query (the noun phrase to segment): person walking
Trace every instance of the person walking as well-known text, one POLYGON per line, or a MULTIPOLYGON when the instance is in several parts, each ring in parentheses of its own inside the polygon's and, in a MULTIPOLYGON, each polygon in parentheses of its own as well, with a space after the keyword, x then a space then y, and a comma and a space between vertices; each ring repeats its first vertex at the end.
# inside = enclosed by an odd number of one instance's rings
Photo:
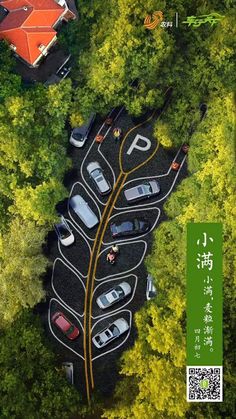
POLYGON ((122 132, 121 128, 117 127, 115 129, 114 127, 113 134, 114 137, 116 143, 117 142, 121 139, 122 133, 122 132))
POLYGON ((114 253, 108 252, 110 253, 108 253, 106 258, 109 263, 114 264, 115 260, 115 256, 116 257, 114 253))
POLYGON ((111 249, 113 253, 118 254, 119 252, 119 248, 117 244, 113 244, 111 249))

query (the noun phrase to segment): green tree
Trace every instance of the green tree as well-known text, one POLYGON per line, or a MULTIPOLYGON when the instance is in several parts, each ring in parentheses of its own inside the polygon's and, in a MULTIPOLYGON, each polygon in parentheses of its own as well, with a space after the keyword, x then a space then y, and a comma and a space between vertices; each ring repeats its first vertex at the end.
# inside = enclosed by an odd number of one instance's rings
POLYGON ((0 43, 0 81, 1 79, 0 86, 0 103, 4 101, 8 97, 12 95, 17 94, 21 91, 21 79, 19 75, 14 74, 14 61, 11 56, 11 52, 7 43, 7 42, 1 40, 0 43))
POLYGON ((15 199, 14 204, 8 209, 12 213, 19 214, 25 220, 32 220, 36 221, 38 225, 46 225, 50 226, 55 220, 55 207, 58 202, 63 199, 67 196, 67 191, 63 184, 59 181, 53 178, 48 182, 44 182, 34 188, 30 186, 26 186, 25 188, 19 189, 15 191, 15 199))
POLYGON ((46 343, 43 329, 40 323, 39 318, 31 314, 28 310, 24 310, 11 326, 1 333, 0 338, 0 414, 1 418, 10 418, 17 419, 21 418, 34 419, 48 418, 59 419, 65 419, 70 417, 80 409, 81 398, 78 392, 66 382, 65 376, 57 361, 54 354, 46 343))
POLYGON ((0 312, 1 316, 0 327, 7 326, 24 307, 32 307, 40 301, 44 296, 44 292, 42 286, 41 278, 45 271, 48 264, 46 257, 42 255, 42 244, 46 233, 45 229, 37 227, 34 222, 24 221, 20 218, 16 217, 11 222, 9 231, 1 237, 0 246, 0 303, 0 312))

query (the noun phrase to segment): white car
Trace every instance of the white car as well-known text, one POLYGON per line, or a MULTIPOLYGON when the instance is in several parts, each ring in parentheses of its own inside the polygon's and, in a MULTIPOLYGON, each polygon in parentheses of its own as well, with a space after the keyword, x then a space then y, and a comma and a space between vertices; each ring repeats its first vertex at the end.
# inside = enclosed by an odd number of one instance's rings
POLYGON ((95 335, 92 339, 93 342, 96 347, 100 349, 101 348, 105 346, 114 340, 118 338, 124 333, 129 330, 129 325, 127 321, 123 318, 119 318, 109 325, 104 329, 95 335))
POLYGON ((94 183, 98 191, 101 195, 107 195, 111 190, 111 186, 109 182, 106 179, 103 173, 103 171, 99 163, 97 162, 92 162, 87 165, 87 171, 90 177, 94 183))
POLYGON ((149 300, 153 298, 157 295, 157 291, 155 286, 153 282, 153 278, 149 273, 147 277, 146 295, 147 300, 149 300))
POLYGON ((96 115, 95 113, 92 113, 89 118, 89 119, 86 123, 79 127, 73 129, 70 138, 70 143, 75 146, 75 147, 80 148, 84 145, 87 139, 90 132, 95 119, 96 115))
POLYGON ((159 182, 155 180, 151 180, 138 185, 124 191, 124 194, 127 201, 129 203, 137 202, 138 201, 152 197, 159 194, 161 190, 159 182))
POLYGON ((98 305, 101 309, 105 309, 116 303, 120 301, 130 294, 132 290, 130 285, 126 282, 121 282, 121 283, 105 292, 98 297, 96 301, 98 305))
POLYGON ((70 199, 69 203, 71 207, 81 220, 86 226, 86 227, 90 229, 92 228, 99 223, 99 221, 97 217, 93 211, 91 209, 88 204, 83 198, 81 195, 76 195, 71 198, 70 199))
POLYGON ((63 216, 61 216, 61 222, 57 224, 54 225, 54 228, 58 237, 58 238, 62 245, 67 246, 68 246, 74 243, 75 239, 74 234, 73 234, 71 229, 67 222, 63 216))

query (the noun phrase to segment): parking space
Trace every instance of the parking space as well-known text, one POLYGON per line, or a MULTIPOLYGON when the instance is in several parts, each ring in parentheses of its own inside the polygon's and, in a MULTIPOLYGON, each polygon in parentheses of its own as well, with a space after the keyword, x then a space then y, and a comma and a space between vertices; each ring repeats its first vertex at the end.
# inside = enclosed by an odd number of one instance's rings
POLYGON ((72 245, 67 247, 62 245, 60 242, 57 243, 58 249, 61 256, 69 266, 70 266, 79 273, 79 275, 82 279, 86 278, 89 260, 90 259, 91 249, 88 239, 82 235, 81 231, 72 222, 67 219, 68 223, 70 226, 75 238, 75 241, 72 245), (80 261, 83 260, 83 263, 80 261))
POLYGON ((87 141, 83 149, 69 148, 74 166, 73 179, 67 178, 66 184, 69 198, 63 213, 75 237, 75 242, 67 247, 59 243, 52 242, 50 254, 54 257, 54 265, 51 283, 48 317, 49 326, 48 331, 53 337, 56 351, 59 345, 65 360, 70 359, 72 352, 76 373, 83 376, 83 380, 74 379, 80 390, 90 399, 94 387, 108 396, 115 386, 117 370, 117 360, 121 353, 133 344, 136 332, 132 321, 134 313, 146 302, 146 292, 147 274, 144 264, 144 258, 150 252, 152 240, 152 232, 164 218, 163 204, 178 183, 186 174, 186 154, 181 149, 168 151, 160 147, 153 135, 153 127, 159 112, 149 112, 145 120, 137 125, 126 113, 123 107, 112 111, 108 117, 113 121, 96 121, 87 141), (57 330, 51 321, 52 312, 59 307, 71 321, 77 322, 82 335, 71 342, 57 330), (158 181, 161 191, 152 197, 128 204, 123 191, 142 184, 150 180, 158 181), (93 229, 87 228, 69 204, 69 199, 80 194, 100 221, 93 229), (101 165, 104 175, 112 187, 110 194, 102 196, 87 174, 87 164, 96 161, 101 165), (120 335, 114 327, 116 337, 99 349, 93 342, 94 336, 119 319, 124 319, 123 325, 128 323, 128 328, 120 335), (111 234, 111 224, 120 225, 125 222, 132 222, 136 220, 145 221, 148 226, 146 230, 140 223, 133 224, 136 234, 115 236, 111 234), (104 300, 109 307, 101 308, 97 302, 98 297, 112 291, 124 281, 130 289, 127 296, 119 290, 118 297, 111 294, 104 300), (119 245, 119 252, 113 265, 107 261, 107 256, 114 242, 119 245), (114 140, 113 133, 114 126, 121 128, 123 135, 121 142, 114 140), (180 165, 177 171, 170 166, 177 159, 180 165), (103 136, 103 141, 97 142, 97 135, 103 136), (117 302, 111 299, 118 298, 117 302))
POLYGON ((137 220, 145 221, 148 225, 148 230, 145 232, 135 232, 135 240, 142 238, 149 234, 156 226, 160 215, 160 209, 157 207, 150 207, 145 209, 135 209, 133 207, 127 210, 119 212, 110 217, 107 230, 105 232, 103 244, 106 245, 111 245, 114 243, 128 243, 134 240, 134 234, 130 235, 132 236, 127 235, 126 227, 124 224, 123 229, 125 230, 123 235, 116 234, 118 236, 112 236, 111 225, 114 225, 120 228, 121 224, 129 222, 133 223, 137 220))
POLYGON ((116 261, 113 265, 108 263, 106 259, 107 254, 111 247, 104 248, 99 256, 98 261, 96 273, 96 281, 100 281, 109 278, 113 277, 116 275, 122 274, 123 275, 134 271, 142 262, 144 258, 147 248, 147 243, 143 240, 134 240, 128 244, 127 242, 119 244, 119 254, 116 261))
POLYGON ((57 341, 66 348, 74 353, 82 359, 84 359, 83 352, 83 337, 84 339, 83 330, 83 326, 81 320, 68 308, 57 300, 54 298, 50 300, 48 314, 48 318, 49 328, 52 334, 57 341), (61 330, 57 328, 53 322, 53 315, 58 312, 63 314, 72 324, 78 328, 79 332, 79 336, 75 340, 71 340, 66 337, 61 330))
POLYGON ((77 272, 74 271, 70 265, 66 264, 66 262, 59 258, 54 261, 52 273, 51 284, 53 290, 58 300, 63 304, 74 311, 77 316, 82 317, 84 312, 85 286, 82 279, 77 272))
POLYGON ((92 316, 94 320, 105 316, 110 315, 117 311, 119 311, 128 305, 134 298, 138 282, 138 276, 131 274, 120 277, 110 278, 102 281, 97 285, 95 287, 93 295, 93 316, 92 316), (98 297, 112 289, 118 286, 124 282, 129 284, 131 288, 131 291, 129 295, 122 299, 118 305, 116 303, 105 309, 101 309, 98 305, 97 301, 96 301, 98 297))
POLYGON ((101 217, 101 213, 100 209, 95 200, 92 196, 87 190, 85 186, 80 182, 76 182, 73 186, 71 190, 68 202, 68 213, 72 222, 78 229, 88 240, 93 241, 95 237, 96 233, 96 229, 95 228, 91 229, 89 229, 71 207, 69 203, 71 198, 72 198, 78 195, 82 196, 88 205, 97 217, 99 220, 101 217))
POLYGON ((99 358, 103 357, 112 352, 123 346, 129 337, 132 324, 132 311, 125 309, 119 311, 111 315, 107 315, 100 319, 96 320, 92 328, 92 335, 94 336, 108 327, 112 324, 119 319, 123 319, 127 322, 128 326, 128 330, 119 337, 119 339, 115 339, 109 343, 109 346, 107 345, 100 349, 96 348, 93 343, 93 361, 99 358))

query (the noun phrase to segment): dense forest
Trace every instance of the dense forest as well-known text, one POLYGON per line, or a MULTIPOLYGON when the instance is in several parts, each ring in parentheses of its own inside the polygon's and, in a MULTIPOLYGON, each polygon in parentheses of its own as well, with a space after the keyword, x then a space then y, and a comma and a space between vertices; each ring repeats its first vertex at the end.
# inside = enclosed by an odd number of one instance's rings
POLYGON ((107 409, 105 404, 103 418, 170 418, 187 417, 208 418, 235 417, 236 378, 235 373, 235 251, 235 124, 234 117, 236 77, 235 64, 236 13, 232 0, 195 1, 179 0, 158 2, 158 9, 164 11, 165 20, 171 20, 177 10, 183 22, 187 16, 207 14, 215 11, 225 16, 216 26, 203 25, 195 29, 181 24, 178 28, 146 30, 143 25, 144 17, 157 9, 157 3, 153 0, 94 0, 90 2, 81 0, 77 2, 80 19, 64 27, 59 37, 59 43, 73 54, 74 66, 70 78, 47 88, 39 83, 27 88, 16 73, 10 50, 4 42, 0 42, 0 287, 0 416, 4 418, 67 418, 76 413, 79 418, 86 409, 77 391, 68 386, 55 355, 47 343, 39 320, 32 310, 44 297, 43 278, 49 263, 42 251, 44 240, 56 217, 55 205, 69 194, 63 184, 64 173, 72 166, 66 152, 68 136, 65 126, 68 120, 73 128, 84 120, 93 109, 104 116, 113 106, 124 105, 129 113, 135 116, 142 115, 147 109, 160 107, 163 103, 163 93, 170 85, 173 90, 171 102, 156 124, 154 134, 164 148, 176 147, 184 142, 189 142, 188 169, 189 175, 171 196, 164 206, 169 220, 162 223, 154 233, 152 253, 146 260, 147 268, 155 278, 158 297, 144 306, 135 316, 138 337, 133 348, 123 354, 120 364, 121 379, 107 409), (187 403, 185 393, 185 292, 186 224, 190 221, 223 221, 224 238, 224 403, 208 404, 187 403), (207 113, 203 115, 200 108, 202 103, 207 104, 207 113), (47 374, 43 374, 42 365, 46 365, 47 374), (27 368, 23 358, 27 352, 27 368))

